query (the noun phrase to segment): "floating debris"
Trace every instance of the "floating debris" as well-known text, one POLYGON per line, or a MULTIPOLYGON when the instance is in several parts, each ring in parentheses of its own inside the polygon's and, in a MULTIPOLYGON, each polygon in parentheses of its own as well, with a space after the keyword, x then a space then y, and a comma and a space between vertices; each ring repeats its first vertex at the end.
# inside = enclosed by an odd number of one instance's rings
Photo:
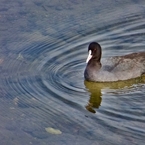
POLYGON ((4 60, 2 59, 0 59, 0 64, 2 64, 4 60))
POLYGON ((22 54, 20 53, 19 52, 17 59, 19 60, 23 60, 24 59, 22 54))
POLYGON ((14 104, 17 105, 18 105, 18 102, 19 100, 16 96, 13 100, 14 104))
POLYGON ((44 129, 46 130, 46 131, 51 134, 57 134, 55 135, 59 134, 63 134, 62 133, 60 130, 49 127, 44 129))

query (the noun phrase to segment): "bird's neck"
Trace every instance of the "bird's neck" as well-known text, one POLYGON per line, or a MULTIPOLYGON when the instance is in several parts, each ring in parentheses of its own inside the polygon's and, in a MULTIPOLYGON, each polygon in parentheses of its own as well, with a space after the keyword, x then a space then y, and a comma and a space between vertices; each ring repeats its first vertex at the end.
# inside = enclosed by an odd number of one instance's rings
POLYGON ((91 59, 88 63, 89 66, 97 69, 100 69, 102 66, 101 62, 94 59, 91 59))

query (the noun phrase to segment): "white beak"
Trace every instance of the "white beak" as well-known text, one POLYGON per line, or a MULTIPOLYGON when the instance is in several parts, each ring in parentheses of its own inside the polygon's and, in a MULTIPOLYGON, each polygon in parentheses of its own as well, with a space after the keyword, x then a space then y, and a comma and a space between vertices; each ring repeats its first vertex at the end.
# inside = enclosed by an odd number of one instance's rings
POLYGON ((87 58, 86 62, 87 64, 92 57, 91 52, 91 51, 92 50, 89 50, 89 54, 87 58))

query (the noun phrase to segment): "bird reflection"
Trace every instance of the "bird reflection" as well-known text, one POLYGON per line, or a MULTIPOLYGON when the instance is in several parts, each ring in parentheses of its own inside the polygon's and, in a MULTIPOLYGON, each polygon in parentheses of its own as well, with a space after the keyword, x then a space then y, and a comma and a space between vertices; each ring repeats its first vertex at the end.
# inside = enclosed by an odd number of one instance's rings
POLYGON ((95 108, 99 108, 99 107, 101 104, 102 99, 101 95, 102 97, 101 88, 97 85, 98 83, 91 82, 85 81, 84 82, 85 86, 88 90, 90 93, 90 98, 88 104, 86 105, 86 109, 91 112, 94 113, 95 113, 97 112, 93 109, 95 108))
POLYGON ((107 82, 103 83, 99 82, 98 83, 96 82, 92 82, 84 81, 84 84, 86 88, 90 93, 90 97, 87 105, 85 106, 87 110, 93 113, 96 113, 96 109, 97 109, 101 106, 102 98, 103 97, 102 94, 102 89, 120 89, 128 87, 128 88, 132 86, 134 84, 145 83, 145 75, 142 76, 138 78, 133 79, 125 81, 111 82, 107 82))

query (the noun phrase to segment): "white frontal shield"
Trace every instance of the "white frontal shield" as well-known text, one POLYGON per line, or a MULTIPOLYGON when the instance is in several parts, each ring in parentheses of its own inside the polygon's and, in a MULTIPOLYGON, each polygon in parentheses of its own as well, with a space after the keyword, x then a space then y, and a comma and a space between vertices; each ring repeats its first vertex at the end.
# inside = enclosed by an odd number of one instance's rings
POLYGON ((87 64, 92 57, 91 52, 91 51, 90 49, 89 52, 86 62, 87 64))

